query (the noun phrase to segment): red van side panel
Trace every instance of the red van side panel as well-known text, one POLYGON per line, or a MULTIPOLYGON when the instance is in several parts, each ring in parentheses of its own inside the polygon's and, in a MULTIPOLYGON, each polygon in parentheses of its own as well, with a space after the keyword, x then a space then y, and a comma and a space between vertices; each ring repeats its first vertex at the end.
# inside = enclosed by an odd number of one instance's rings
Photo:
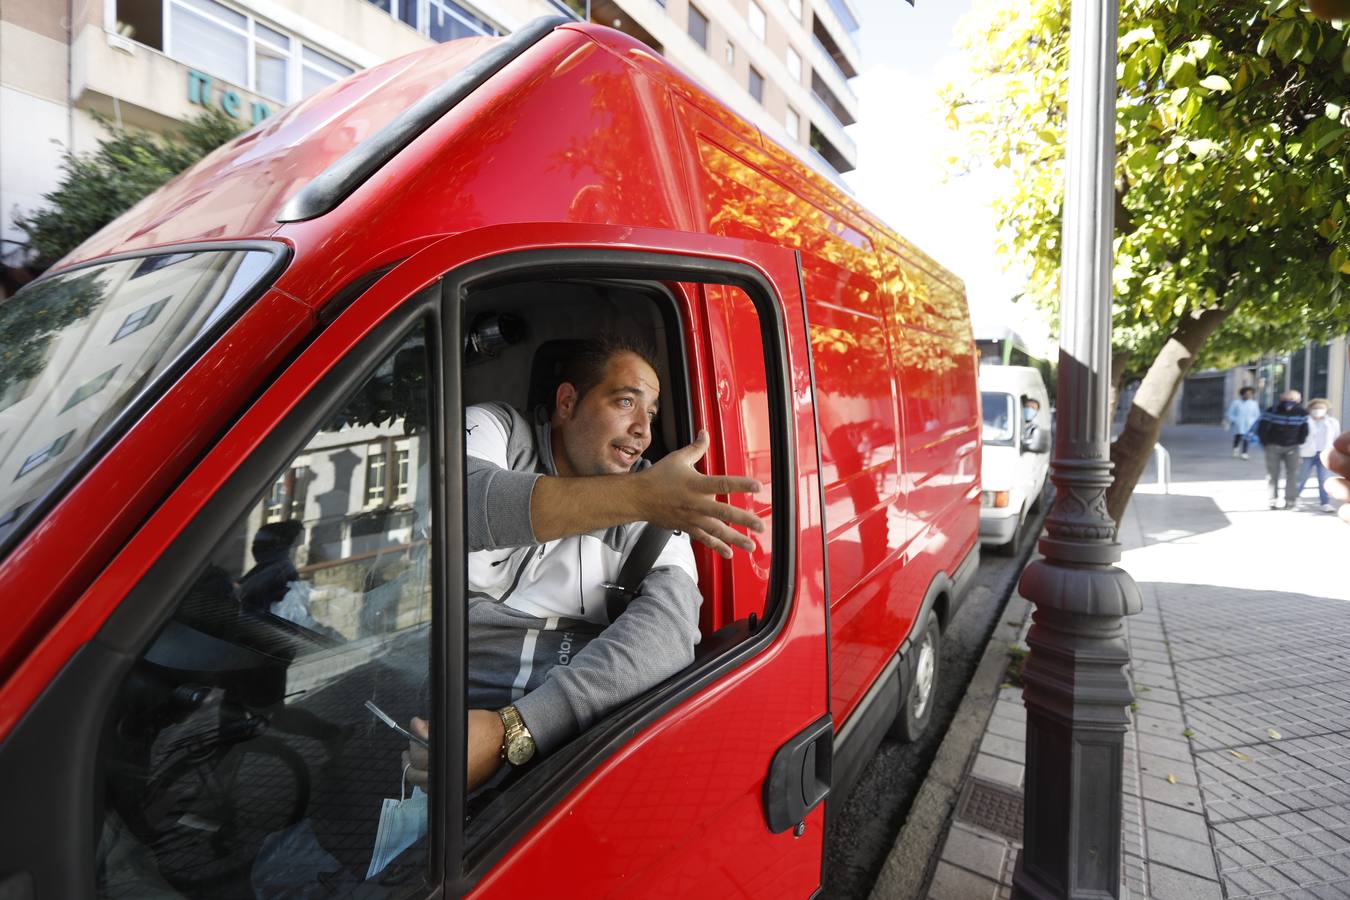
POLYGON ((689 178, 695 215, 714 233, 768 240, 800 251, 812 345, 824 483, 831 614, 831 707, 837 725, 847 718, 911 629, 929 584, 941 570, 951 574, 978 537, 978 504, 974 491, 978 444, 973 407, 974 388, 973 349, 963 292, 929 270, 929 260, 900 262, 898 242, 849 206, 814 190, 817 176, 803 177, 798 164, 740 123, 729 121, 694 88, 671 79, 691 166, 689 178))

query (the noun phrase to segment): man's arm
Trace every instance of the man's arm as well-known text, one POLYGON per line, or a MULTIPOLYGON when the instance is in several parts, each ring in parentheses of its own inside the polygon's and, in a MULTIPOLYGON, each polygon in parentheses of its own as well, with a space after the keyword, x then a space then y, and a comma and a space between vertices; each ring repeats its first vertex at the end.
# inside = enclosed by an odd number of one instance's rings
POLYGON ((698 611, 702 600, 695 582, 682 569, 670 566, 654 569, 642 583, 640 591, 621 616, 577 653, 566 666, 553 666, 543 684, 515 703, 541 752, 547 754, 586 729, 604 714, 652 687, 693 662, 693 648, 698 638, 698 611))
POLYGON ((755 542, 732 526, 761 531, 764 523, 755 514, 715 499, 719 495, 758 492, 763 488, 752 478, 701 475, 693 466, 705 455, 709 441, 704 431, 694 443, 671 453, 641 473, 567 478, 507 470, 497 460, 471 456, 468 461, 469 550, 477 550, 530 545, 641 521, 684 532, 729 559, 733 546, 752 551, 755 542))
POLYGON ((707 452, 709 440, 706 432, 701 430, 695 442, 671 453, 647 469, 633 474, 579 478, 541 478, 534 486, 530 514, 534 534, 542 542, 634 522, 648 522, 685 533, 729 559, 734 546, 752 552, 756 544, 748 537, 730 526, 736 525, 762 532, 763 522, 751 512, 714 499, 719 495, 759 492, 763 487, 753 478, 703 475, 693 467, 707 452))

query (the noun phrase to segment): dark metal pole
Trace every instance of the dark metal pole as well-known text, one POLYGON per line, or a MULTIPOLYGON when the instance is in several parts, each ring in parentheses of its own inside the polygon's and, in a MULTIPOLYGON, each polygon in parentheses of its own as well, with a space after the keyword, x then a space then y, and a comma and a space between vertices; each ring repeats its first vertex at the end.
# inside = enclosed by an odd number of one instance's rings
POLYGON ((1060 348, 1057 429, 1051 477, 1058 491, 1040 547, 1044 557, 1028 566, 1018 588, 1036 607, 1028 641, 1031 651, 1022 673, 1027 711, 1026 786, 1023 843, 1014 878, 1014 896, 1023 899, 1121 897, 1122 756, 1131 688, 1123 669, 1129 658, 1122 617, 1142 608, 1137 587, 1128 574, 1112 565, 1121 555, 1104 495, 1112 480, 1107 413, 1110 357, 1112 244, 1114 197, 1115 87, 1118 0, 1072 0, 1067 167, 1064 209, 1060 348))

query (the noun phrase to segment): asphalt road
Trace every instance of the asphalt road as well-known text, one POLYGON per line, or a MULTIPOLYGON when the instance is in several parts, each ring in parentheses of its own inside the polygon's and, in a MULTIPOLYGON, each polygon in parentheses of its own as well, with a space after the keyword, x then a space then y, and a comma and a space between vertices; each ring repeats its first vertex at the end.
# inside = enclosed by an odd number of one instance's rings
MULTIPOLYGON (((1017 559, 985 553, 968 597, 942 639, 942 668, 932 723, 924 737, 910 745, 886 737, 837 815, 826 838, 824 898, 866 898, 896 838, 977 665, 996 622, 1035 543, 1027 534, 1017 559)), ((1039 534, 1040 515, 1025 526, 1039 534)))

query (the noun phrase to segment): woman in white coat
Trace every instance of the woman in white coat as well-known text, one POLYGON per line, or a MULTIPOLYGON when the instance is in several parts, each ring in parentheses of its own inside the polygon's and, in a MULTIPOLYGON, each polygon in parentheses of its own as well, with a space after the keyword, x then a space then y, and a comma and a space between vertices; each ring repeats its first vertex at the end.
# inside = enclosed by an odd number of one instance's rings
POLYGON ((1321 509, 1327 512, 1336 512, 1325 486, 1329 474, 1322 461, 1322 453, 1332 446, 1332 442, 1341 431, 1341 426, 1338 420, 1329 415, 1329 401, 1320 398, 1311 400, 1307 405, 1308 415, 1308 436, 1300 448, 1301 464, 1297 482, 1297 495, 1301 493, 1309 475, 1315 473, 1321 509))

